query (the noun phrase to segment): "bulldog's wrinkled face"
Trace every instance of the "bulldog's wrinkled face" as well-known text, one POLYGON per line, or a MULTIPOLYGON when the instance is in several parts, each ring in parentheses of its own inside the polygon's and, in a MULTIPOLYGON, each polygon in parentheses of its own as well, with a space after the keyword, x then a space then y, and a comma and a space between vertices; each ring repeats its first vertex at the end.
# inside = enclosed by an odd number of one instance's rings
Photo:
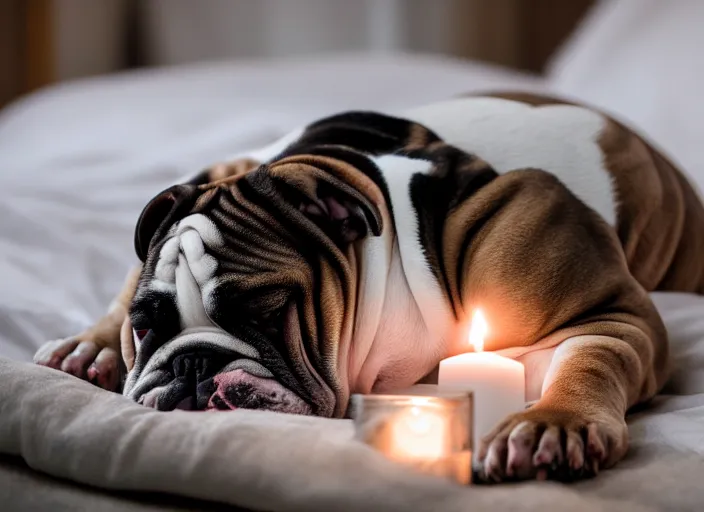
MULTIPOLYGON (((370 112, 346 112, 310 124, 283 149, 275 144, 266 156, 259 151, 258 161, 243 159, 227 167, 215 166, 190 184, 174 186, 153 199, 143 212, 136 228, 135 246, 144 266, 131 311, 130 343, 134 340, 134 362, 123 391, 134 400, 162 410, 182 408, 198 410, 252 408, 339 417, 345 414, 351 387, 369 389, 377 381, 411 383, 429 371, 439 351, 418 341, 416 352, 400 354, 378 347, 368 361, 374 336, 390 339, 392 319, 404 319, 395 334, 406 337, 409 315, 418 311, 398 289, 389 299, 396 314, 386 319, 386 280, 393 274, 401 284, 406 279, 395 274, 388 259, 394 234, 391 194, 377 157, 400 154, 423 160, 422 169, 439 166, 438 180, 459 176, 453 168, 476 161, 447 146, 427 128, 403 119, 370 112)), ((433 190, 413 181, 430 196, 433 190)))
POLYGON ((130 313, 136 361, 126 381, 124 393, 138 402, 162 410, 182 409, 199 410, 252 408, 326 416, 343 416, 348 398, 346 355, 351 338, 356 288, 354 242, 364 237, 378 235, 382 228, 378 205, 384 202, 377 188, 344 158, 324 152, 290 156, 220 183, 201 185, 176 185, 158 196, 144 209, 136 233, 136 247, 145 264, 130 313))

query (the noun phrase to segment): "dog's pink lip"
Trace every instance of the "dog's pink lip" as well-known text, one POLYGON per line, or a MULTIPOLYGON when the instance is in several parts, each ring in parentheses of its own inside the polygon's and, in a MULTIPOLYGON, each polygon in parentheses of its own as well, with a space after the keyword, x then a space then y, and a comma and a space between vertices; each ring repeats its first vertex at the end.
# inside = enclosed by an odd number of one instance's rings
POLYGON ((141 342, 146 336, 149 332, 149 329, 133 329, 134 337, 135 341, 141 342))
POLYGON ((213 379, 216 386, 216 390, 211 397, 206 410, 222 410, 225 405, 227 409, 248 408, 259 408, 267 410, 300 414, 311 414, 311 407, 303 399, 274 379, 255 376, 242 369, 237 369, 217 374, 213 379), (232 404, 232 394, 238 391, 248 394, 243 403, 232 404), (262 407, 252 407, 260 403, 262 407))

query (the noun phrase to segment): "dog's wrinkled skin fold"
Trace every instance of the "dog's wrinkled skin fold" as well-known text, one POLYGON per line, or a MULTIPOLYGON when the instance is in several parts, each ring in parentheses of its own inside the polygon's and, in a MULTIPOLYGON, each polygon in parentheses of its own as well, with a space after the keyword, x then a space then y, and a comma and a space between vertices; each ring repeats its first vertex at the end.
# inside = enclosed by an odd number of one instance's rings
POLYGON ((350 393, 382 392, 405 388, 431 372, 441 359, 462 351, 471 311, 481 306, 491 328, 485 347, 521 360, 526 366, 527 400, 537 400, 532 407, 503 421, 486 437, 480 451, 486 478, 495 481, 535 478, 569 479, 593 475, 621 459, 628 449, 627 410, 650 399, 663 385, 669 373, 667 334, 647 292, 666 289, 704 294, 704 208, 680 172, 639 136, 600 113, 547 98, 516 94, 461 99, 408 112, 408 120, 371 113, 348 113, 318 121, 269 148, 213 167, 190 182, 167 189, 144 209, 136 231, 136 248, 144 264, 131 274, 107 316, 82 335, 45 345, 34 360, 116 390, 122 364, 129 372, 124 393, 153 407, 204 409, 251 407, 336 417, 344 416, 350 393))

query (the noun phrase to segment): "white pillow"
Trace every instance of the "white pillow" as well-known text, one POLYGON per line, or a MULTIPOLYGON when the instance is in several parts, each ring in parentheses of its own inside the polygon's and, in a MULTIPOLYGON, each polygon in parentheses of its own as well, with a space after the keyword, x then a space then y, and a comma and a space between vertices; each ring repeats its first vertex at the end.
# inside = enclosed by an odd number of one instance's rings
POLYGON ((704 141, 701 120, 704 116, 704 98, 701 91, 704 80, 704 59, 701 53, 704 46, 704 2, 693 0, 600 0, 577 32, 554 58, 547 71, 552 90, 584 100, 609 111, 639 129, 666 152, 704 189, 704 141))

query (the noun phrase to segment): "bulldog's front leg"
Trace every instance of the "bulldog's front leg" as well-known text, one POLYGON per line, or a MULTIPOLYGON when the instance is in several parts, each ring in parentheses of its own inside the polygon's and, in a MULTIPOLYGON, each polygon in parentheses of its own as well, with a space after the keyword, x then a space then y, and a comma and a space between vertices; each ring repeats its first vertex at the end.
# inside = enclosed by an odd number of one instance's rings
POLYGON ((120 292, 113 301, 106 315, 90 327, 78 335, 45 343, 34 356, 34 363, 62 371, 91 382, 105 389, 113 391, 117 390, 125 370, 125 364, 121 355, 121 333, 125 334, 131 337, 131 333, 123 333, 121 331, 129 325, 128 318, 129 307, 135 292, 141 269, 141 264, 130 271, 120 292))
POLYGON ((480 450, 485 478, 490 481, 519 480, 532 478, 566 480, 597 475, 599 469, 611 467, 625 455, 628 447, 628 431, 625 419, 628 401, 628 388, 633 389, 641 378, 639 360, 632 347, 617 338, 602 336, 577 336, 564 341, 554 353, 540 400, 526 411, 508 417, 486 436, 480 450))
MULTIPOLYGON (((141 263, 131 269, 121 290, 110 306, 108 312, 93 325, 78 335, 45 343, 34 356, 34 363, 63 371, 112 391, 117 390, 126 371, 131 368, 134 356, 132 329, 129 319, 129 309, 134 297, 142 267, 141 263)), ((194 177, 190 184, 210 184, 214 186, 224 181, 237 178, 259 167, 259 162, 251 158, 244 157, 211 166, 194 177)))

